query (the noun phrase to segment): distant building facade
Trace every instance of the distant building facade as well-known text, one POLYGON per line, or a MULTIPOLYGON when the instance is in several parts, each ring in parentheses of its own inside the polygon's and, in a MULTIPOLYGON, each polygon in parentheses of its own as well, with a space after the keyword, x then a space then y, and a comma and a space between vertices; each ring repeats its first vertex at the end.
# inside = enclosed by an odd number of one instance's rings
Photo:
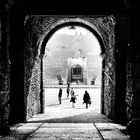
POLYGON ((87 84, 87 76, 88 78, 87 73, 87 59, 84 57, 71 57, 73 58, 68 58, 68 65, 67 78, 67 82, 71 82, 71 83, 73 82, 79 84, 79 82, 82 84, 87 84))

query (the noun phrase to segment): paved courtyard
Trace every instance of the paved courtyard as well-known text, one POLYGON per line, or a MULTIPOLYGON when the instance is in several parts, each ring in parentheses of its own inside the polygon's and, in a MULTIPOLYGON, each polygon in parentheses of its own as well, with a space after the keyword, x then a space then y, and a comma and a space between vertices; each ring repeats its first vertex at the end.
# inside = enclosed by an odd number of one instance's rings
POLYGON ((29 119, 27 123, 22 123, 11 126, 11 133, 7 136, 0 136, 0 140, 129 140, 129 135, 124 134, 122 131, 124 131, 126 127, 119 124, 115 124, 109 119, 105 116, 100 113, 100 98, 101 100, 100 92, 100 88, 74 88, 75 93, 77 96, 77 101, 75 105, 75 108, 72 108, 72 106, 70 102, 70 98, 67 99, 66 93, 66 89, 67 88, 63 87, 63 91, 62 104, 60 105, 59 106, 57 97, 59 89, 60 88, 45 88, 45 113, 43 114, 39 114, 30 119, 29 119), (87 110, 83 104, 82 98, 85 90, 87 90, 90 94, 92 101, 91 105, 87 110))
POLYGON ((59 104, 58 97, 59 88, 57 87, 55 88, 45 88, 45 112, 46 113, 37 115, 30 119, 29 122, 34 122, 61 123, 84 123, 103 122, 111 122, 111 120, 110 120, 100 113, 100 108, 101 96, 100 89, 99 87, 91 88, 73 88, 75 92, 75 94, 77 98, 74 109, 73 107, 72 109, 72 104, 70 101, 70 95, 68 99, 67 97, 66 88, 64 87, 61 89, 63 90, 62 97, 62 104, 59 104), (83 105, 83 95, 85 90, 86 90, 89 92, 92 102, 92 103, 88 109, 87 110, 84 103, 83 105))
MULTIPOLYGON (((75 110, 76 108, 78 113, 79 110, 85 109, 85 103, 83 106, 83 96, 86 89, 90 95, 92 103, 90 107, 90 110, 94 110, 94 111, 99 113, 100 112, 101 96, 101 91, 100 87, 91 88, 85 87, 87 88, 77 88, 73 87, 73 88, 75 92, 75 94, 77 98, 75 105, 75 110)), ((70 94, 68 99, 67 97, 66 88, 64 87, 62 87, 63 92, 62 93, 62 103, 60 106, 58 100, 58 96, 59 88, 45 88, 45 108, 46 106, 45 112, 47 112, 47 111, 50 107, 53 108, 58 108, 58 107, 63 110, 64 115, 65 113, 65 111, 70 109, 71 107, 72 109, 72 104, 70 102, 70 94)))

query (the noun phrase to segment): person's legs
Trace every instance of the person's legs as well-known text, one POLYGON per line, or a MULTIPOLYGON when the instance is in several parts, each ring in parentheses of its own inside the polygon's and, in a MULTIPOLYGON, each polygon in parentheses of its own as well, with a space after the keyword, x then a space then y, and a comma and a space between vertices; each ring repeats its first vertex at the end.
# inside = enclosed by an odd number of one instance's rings
POLYGON ((88 103, 86 103, 86 108, 88 108, 88 103))
POLYGON ((61 104, 61 98, 59 96, 59 104, 61 104))
POLYGON ((74 102, 72 102, 72 106, 74 109, 74 102))

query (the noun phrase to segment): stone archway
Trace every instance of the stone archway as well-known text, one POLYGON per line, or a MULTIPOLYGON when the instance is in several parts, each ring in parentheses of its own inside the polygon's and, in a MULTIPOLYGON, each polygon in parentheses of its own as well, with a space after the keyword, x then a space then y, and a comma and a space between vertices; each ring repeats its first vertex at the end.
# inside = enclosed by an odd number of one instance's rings
POLYGON ((101 113, 112 119, 114 119, 115 103, 115 60, 114 56, 115 46, 115 41, 114 31, 115 21, 113 16, 36 16, 32 15, 30 16, 26 16, 25 23, 25 62, 24 60, 25 68, 25 74, 24 85, 27 104, 26 105, 27 119, 35 114, 42 112, 43 112, 43 83, 42 60, 44 53, 45 47, 48 41, 55 31, 65 26, 70 25, 76 25, 84 27, 91 31, 97 38, 100 44, 101 48, 101 56, 103 57, 102 68, 102 88, 101 99, 102 97, 101 104, 101 113))

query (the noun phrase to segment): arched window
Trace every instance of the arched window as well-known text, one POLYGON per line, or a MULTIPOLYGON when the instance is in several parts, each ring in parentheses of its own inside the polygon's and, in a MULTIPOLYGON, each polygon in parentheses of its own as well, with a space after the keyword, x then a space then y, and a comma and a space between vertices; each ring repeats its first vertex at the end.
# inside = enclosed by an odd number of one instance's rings
POLYGON ((83 71, 82 67, 78 64, 73 66, 72 67, 72 79, 75 80, 79 80, 83 79, 83 71))

